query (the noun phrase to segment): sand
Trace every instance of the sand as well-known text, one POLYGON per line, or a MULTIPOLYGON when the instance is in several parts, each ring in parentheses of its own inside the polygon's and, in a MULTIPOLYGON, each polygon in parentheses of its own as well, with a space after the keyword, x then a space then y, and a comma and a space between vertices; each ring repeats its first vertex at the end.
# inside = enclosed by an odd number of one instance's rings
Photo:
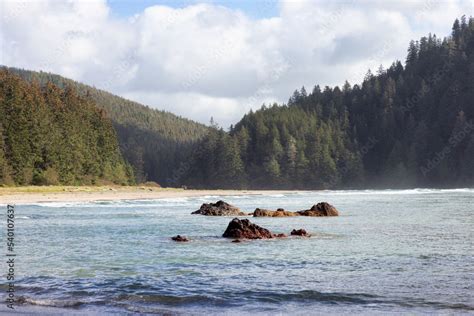
POLYGON ((110 186, 104 187, 56 187, 20 187, 0 188, 0 204, 27 204, 49 202, 90 202, 95 201, 128 200, 154 199, 169 198, 192 197, 212 195, 213 196, 257 195, 268 194, 278 194, 287 193, 291 191, 229 190, 198 190, 168 189, 153 187, 122 187, 118 186, 114 187, 110 186))

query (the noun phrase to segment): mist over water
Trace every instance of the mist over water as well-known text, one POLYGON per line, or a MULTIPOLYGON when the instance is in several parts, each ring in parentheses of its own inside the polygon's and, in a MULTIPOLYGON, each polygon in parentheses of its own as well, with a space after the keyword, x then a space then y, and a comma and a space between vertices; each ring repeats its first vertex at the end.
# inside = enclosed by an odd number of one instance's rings
MULTIPOLYGON (((16 297, 22 302, 16 310, 41 313, 72 311, 78 313, 136 313, 261 314, 288 313, 304 314, 439 313, 474 314, 473 228, 474 220, 474 189, 439 190, 416 189, 412 190, 299 192, 273 195, 184 198, 152 200, 85 203, 44 203, 16 206, 16 297), (307 209, 318 202, 327 201, 340 211, 340 217, 250 218, 252 222, 278 233, 303 228, 314 235, 310 238, 294 238, 247 241, 237 244, 221 237, 231 217, 209 217, 189 214, 203 203, 214 202, 221 199, 251 213, 256 207, 273 209, 282 208, 293 211, 307 209), (185 235, 193 241, 187 243, 175 243, 169 238, 178 234, 185 235)), ((5 286, 2 282, 1 294, 4 301, 5 286)), ((0 311, 7 311, 3 303, 0 311)))

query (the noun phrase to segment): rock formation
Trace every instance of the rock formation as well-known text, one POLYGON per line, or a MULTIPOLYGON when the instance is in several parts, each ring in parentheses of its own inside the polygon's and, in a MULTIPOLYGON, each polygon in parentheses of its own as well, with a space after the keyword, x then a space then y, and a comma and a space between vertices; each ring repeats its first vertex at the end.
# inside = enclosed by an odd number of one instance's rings
POLYGON ((238 208, 225 202, 221 200, 215 203, 208 203, 210 204, 205 203, 201 206, 199 210, 191 213, 192 214, 199 214, 209 216, 243 216, 248 215, 243 212, 238 208))
POLYGON ((187 242, 190 240, 185 236, 178 235, 171 238, 171 239, 177 242, 187 242))
POLYGON ((326 202, 322 202, 312 206, 311 209, 307 210, 298 211, 297 213, 301 215, 302 216, 337 216, 340 214, 339 213, 335 207, 330 204, 326 202))
POLYGON ((228 238, 241 239, 267 239, 275 237, 270 231, 264 228, 252 223, 247 219, 242 219, 234 218, 229 224, 222 237, 228 238))
POLYGON ((254 212, 253 215, 255 217, 284 217, 295 216, 299 216, 299 214, 294 212, 286 211, 284 209, 280 208, 275 211, 257 208, 254 212))
POLYGON ((306 230, 302 229, 297 229, 299 230, 293 229, 290 234, 293 236, 299 236, 310 237, 310 234, 307 233, 306 230))

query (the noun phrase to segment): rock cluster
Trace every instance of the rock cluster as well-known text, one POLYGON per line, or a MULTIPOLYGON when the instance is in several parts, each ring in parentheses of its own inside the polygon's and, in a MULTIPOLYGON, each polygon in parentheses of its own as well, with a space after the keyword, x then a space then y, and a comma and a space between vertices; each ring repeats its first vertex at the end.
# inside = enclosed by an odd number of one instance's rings
MULTIPOLYGON (((226 230, 223 235, 223 237, 228 238, 234 238, 233 242, 240 242, 240 239, 260 239, 283 238, 288 237, 285 233, 272 233, 267 229, 250 222, 248 219, 242 219, 234 218, 229 224, 226 230)), ((290 235, 309 236, 303 228, 299 230, 293 230, 290 235)))
POLYGON ((189 240, 186 236, 176 235, 178 236, 171 237, 171 239, 177 242, 188 242, 189 240))
POLYGON ((255 217, 282 217, 297 216, 300 214, 293 212, 283 210, 285 209, 280 208, 275 211, 257 208, 253 213, 254 218, 255 217))
POLYGON ((228 238, 241 239, 267 239, 275 237, 270 231, 264 228, 252 223, 247 219, 242 219, 234 218, 229 224, 222 237, 228 238))
POLYGON ((309 237, 312 236, 305 231, 307 230, 301 229, 297 229, 299 230, 293 229, 290 234, 293 236, 300 236, 309 237))
POLYGON ((302 216, 310 216, 314 217, 325 216, 339 216, 339 213, 335 207, 330 204, 326 202, 322 202, 312 206, 309 210, 304 210, 296 212, 285 211, 284 209, 279 209, 275 211, 257 208, 253 213, 253 217, 279 217, 302 216))
POLYGON ((209 216, 243 216, 248 215, 243 212, 238 208, 225 202, 221 200, 215 203, 208 203, 210 204, 205 203, 201 205, 200 209, 196 211, 190 214, 197 214, 209 216))
POLYGON ((335 207, 330 204, 326 202, 322 202, 312 206, 311 209, 307 210, 300 211, 296 212, 302 216, 339 216, 339 213, 335 207))
MULTIPOLYGON (((281 217, 304 216, 312 216, 316 217, 323 216, 338 216, 340 212, 333 206, 325 201, 312 206, 310 209, 295 212, 287 211, 281 208, 275 210, 277 211, 257 208, 253 213, 247 214, 243 212, 238 208, 221 200, 214 203, 205 203, 201 205, 200 209, 190 214, 199 214, 209 216, 241 216, 252 215, 255 217, 281 217)), ((282 238, 289 237, 283 233, 273 233, 267 229, 252 223, 247 219, 234 218, 229 224, 223 235, 226 238, 232 238, 235 243, 241 242, 241 239, 261 239, 282 238)), ((297 236, 310 237, 311 235, 303 229, 293 229, 290 234, 292 236, 297 236)), ((185 242, 190 241, 184 236, 177 235, 171 239, 178 242, 185 242)))

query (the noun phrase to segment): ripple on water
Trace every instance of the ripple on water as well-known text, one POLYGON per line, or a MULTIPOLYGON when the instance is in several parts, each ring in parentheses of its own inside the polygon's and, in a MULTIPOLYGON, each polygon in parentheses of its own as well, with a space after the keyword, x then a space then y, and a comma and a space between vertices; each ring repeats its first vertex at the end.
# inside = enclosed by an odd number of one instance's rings
MULTIPOLYGON (((198 312, 216 314, 232 311, 236 314, 267 313, 310 313, 316 311, 332 314, 377 312, 414 313, 468 313, 473 311, 472 294, 472 234, 471 230, 473 190, 417 190, 300 192, 272 195, 186 198, 159 200, 85 203, 43 203, 36 205, 17 206, 18 222, 18 253, 23 254, 19 269, 23 274, 17 281, 18 297, 23 297, 24 306, 53 306, 69 309, 84 310, 96 305, 99 312, 114 311, 170 314, 198 312), (192 216, 190 212, 199 208, 202 203, 213 202, 223 199, 248 211, 263 206, 274 209, 281 207, 291 210, 305 209, 320 201, 328 201, 341 210, 342 216, 334 218, 260 218, 251 220, 273 231, 289 233, 293 228, 303 228, 312 233, 312 238, 303 239, 293 238, 246 242, 235 244, 221 236, 231 218, 192 216), (177 244, 169 239, 176 234, 185 234, 193 241, 185 244, 177 244), (454 210, 455 217, 446 219, 446 209, 454 210)), ((0 285, 0 291, 5 293, 6 285, 0 285)))

